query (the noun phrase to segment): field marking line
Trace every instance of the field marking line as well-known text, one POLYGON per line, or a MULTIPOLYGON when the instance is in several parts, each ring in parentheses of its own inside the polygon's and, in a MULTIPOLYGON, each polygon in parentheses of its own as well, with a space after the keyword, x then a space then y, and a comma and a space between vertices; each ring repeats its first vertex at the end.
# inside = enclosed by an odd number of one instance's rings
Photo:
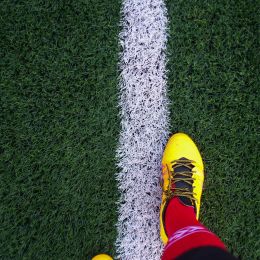
POLYGON ((119 217, 117 225, 118 236, 116 242, 117 258, 124 260, 160 259, 162 248, 159 232, 159 208, 161 200, 161 189, 159 182, 161 171, 161 159, 164 147, 169 135, 169 101, 167 97, 166 58, 167 28, 168 24, 164 0, 124 0, 122 4, 122 30, 119 37, 122 49, 120 62, 119 104, 120 108, 121 128, 117 153, 117 160, 120 171, 116 176, 120 193, 119 210, 119 217))

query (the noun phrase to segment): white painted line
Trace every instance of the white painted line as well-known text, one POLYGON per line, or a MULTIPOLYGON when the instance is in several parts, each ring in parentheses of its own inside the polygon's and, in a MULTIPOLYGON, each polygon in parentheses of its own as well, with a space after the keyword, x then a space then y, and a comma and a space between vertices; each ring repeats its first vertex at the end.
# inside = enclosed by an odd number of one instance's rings
POLYGON ((121 130, 117 158, 120 171, 117 176, 119 190, 121 195, 119 203, 118 237, 116 242, 117 258, 124 260, 144 260, 149 259, 153 260, 160 259, 162 248, 159 233, 159 208, 161 200, 161 189, 159 183, 161 172, 161 160, 163 149, 169 134, 169 117, 166 81, 166 70, 165 66, 166 60, 167 23, 166 8, 163 0, 124 0, 122 8, 122 31, 120 35, 120 41, 122 48, 120 67, 121 71, 120 86, 121 130))

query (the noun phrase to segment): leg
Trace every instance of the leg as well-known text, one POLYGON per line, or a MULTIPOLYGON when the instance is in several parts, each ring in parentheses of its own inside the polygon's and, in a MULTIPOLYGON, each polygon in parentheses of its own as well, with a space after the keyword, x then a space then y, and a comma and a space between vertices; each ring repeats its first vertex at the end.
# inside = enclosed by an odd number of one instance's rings
MULTIPOLYGON (((200 208, 200 203, 204 178, 204 168, 201 156, 195 143, 185 134, 179 133, 172 136, 168 142, 165 149, 162 162, 162 184, 163 192, 160 216, 161 238, 165 245, 164 252, 162 258, 163 260, 176 259, 184 255, 191 250, 194 249, 210 247, 225 253, 226 249, 222 241, 213 233, 205 227, 198 221, 200 208)), ((201 254, 201 250, 197 251, 192 255, 201 254)), ((203 250, 202 254, 206 252, 207 251, 203 250)), ((211 250, 207 252, 213 252, 211 250)))

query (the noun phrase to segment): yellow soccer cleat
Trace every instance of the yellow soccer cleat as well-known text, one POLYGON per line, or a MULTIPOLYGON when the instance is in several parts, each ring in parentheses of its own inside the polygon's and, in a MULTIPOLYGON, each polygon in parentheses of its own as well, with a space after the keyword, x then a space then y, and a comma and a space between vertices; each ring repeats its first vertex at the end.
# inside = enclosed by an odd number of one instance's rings
POLYGON ((162 163, 162 180, 161 185, 163 190, 161 207, 160 208, 160 229, 161 239, 165 245, 168 241, 168 237, 165 230, 164 221, 164 213, 170 199, 174 197, 178 197, 184 205, 193 206, 196 213, 196 218, 199 219, 200 204, 204 179, 204 168, 202 159, 199 151, 196 145, 189 136, 183 133, 175 134, 169 139, 163 154, 162 163))
POLYGON ((106 254, 98 254, 100 255, 96 255, 96 256, 91 259, 93 260, 113 260, 113 258, 106 254))

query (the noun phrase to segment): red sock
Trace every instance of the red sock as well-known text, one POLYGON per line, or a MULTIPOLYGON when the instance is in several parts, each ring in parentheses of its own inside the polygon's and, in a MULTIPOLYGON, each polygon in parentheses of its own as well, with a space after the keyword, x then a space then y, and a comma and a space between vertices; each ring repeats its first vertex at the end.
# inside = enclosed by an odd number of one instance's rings
POLYGON ((226 250, 226 248, 222 241, 213 233, 205 227, 196 219, 196 215, 192 206, 186 206, 176 197, 171 200, 168 205, 166 209, 165 216, 165 222, 166 232, 168 236, 169 240, 167 244, 164 249, 162 260, 171 260, 192 249, 203 246, 212 246, 221 248, 226 250))

